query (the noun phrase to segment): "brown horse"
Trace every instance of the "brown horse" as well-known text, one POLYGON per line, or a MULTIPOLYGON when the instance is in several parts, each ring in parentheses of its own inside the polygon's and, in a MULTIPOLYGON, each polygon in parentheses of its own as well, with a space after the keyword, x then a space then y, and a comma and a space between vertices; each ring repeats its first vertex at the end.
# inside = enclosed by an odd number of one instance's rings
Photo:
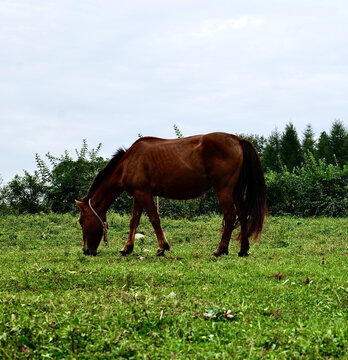
POLYGON ((127 151, 120 149, 95 178, 85 197, 75 203, 80 207, 80 222, 83 234, 83 252, 87 255, 96 255, 103 234, 106 243, 107 228, 106 213, 115 198, 125 191, 134 198, 128 238, 120 254, 125 255, 133 252, 135 233, 144 208, 155 231, 158 242, 157 256, 162 256, 170 247, 163 232, 157 210, 152 197, 157 196, 181 200, 199 197, 213 187, 217 194, 224 218, 224 228, 220 243, 213 255, 218 256, 227 253, 232 232, 239 224, 241 229, 239 234, 240 248, 239 256, 247 256, 249 248, 249 237, 261 235, 265 215, 267 211, 265 182, 261 163, 258 153, 249 141, 234 135, 223 133, 206 134, 171 140, 149 137, 139 138, 127 151))

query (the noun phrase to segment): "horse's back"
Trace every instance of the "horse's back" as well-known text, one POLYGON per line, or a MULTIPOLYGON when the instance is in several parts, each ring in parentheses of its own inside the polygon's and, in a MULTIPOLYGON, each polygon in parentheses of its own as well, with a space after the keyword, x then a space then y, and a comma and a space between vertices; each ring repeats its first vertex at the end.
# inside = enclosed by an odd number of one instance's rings
POLYGON ((215 132, 202 135, 197 135, 175 139, 167 139, 155 137, 142 137, 135 142, 130 149, 137 148, 137 151, 141 150, 144 152, 163 152, 168 151, 181 152, 185 151, 190 152, 195 152, 202 151, 204 147, 207 150, 229 152, 234 151, 234 147, 239 145, 241 137, 223 132, 215 132))

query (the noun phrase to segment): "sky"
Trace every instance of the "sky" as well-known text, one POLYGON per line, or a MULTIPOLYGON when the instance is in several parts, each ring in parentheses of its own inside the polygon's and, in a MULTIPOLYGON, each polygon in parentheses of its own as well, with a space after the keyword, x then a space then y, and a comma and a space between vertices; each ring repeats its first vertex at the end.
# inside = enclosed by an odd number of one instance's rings
POLYGON ((276 128, 282 133, 288 123, 292 121, 301 137, 307 124, 311 124, 317 138, 323 130, 329 132, 333 121, 339 118, 347 127, 348 119, 348 2, 343 0, 128 0, 0 0, 0 174, 3 185, 25 169, 31 173, 36 169, 35 153, 43 157, 48 152, 59 157, 66 149, 73 156, 76 148, 80 149, 84 138, 92 149, 102 142, 101 156, 108 158, 121 146, 129 147, 141 134, 169 138, 175 138, 174 123, 187 136, 217 131, 269 136, 276 128))

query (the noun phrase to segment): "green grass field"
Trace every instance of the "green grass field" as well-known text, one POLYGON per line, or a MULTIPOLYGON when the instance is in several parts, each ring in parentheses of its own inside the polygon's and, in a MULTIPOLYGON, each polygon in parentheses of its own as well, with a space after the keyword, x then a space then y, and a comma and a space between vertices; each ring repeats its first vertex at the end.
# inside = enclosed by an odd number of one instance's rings
POLYGON ((118 257, 128 232, 128 217, 109 214, 109 248, 100 247, 98 257, 82 256, 81 231, 77 223, 77 215, 5 216, 0 221, 0 359, 7 359, 290 359, 347 359, 348 329, 347 304, 348 286, 347 259, 348 219, 303 219, 286 217, 268 218, 261 242, 252 244, 249 258, 238 258, 238 242, 231 241, 230 254, 217 259, 211 256, 220 238, 221 216, 201 217, 194 221, 162 219, 162 223, 172 250, 163 258, 155 258, 157 246, 153 230, 147 218, 143 218, 138 230, 147 236, 136 244, 134 254, 127 257, 118 257))

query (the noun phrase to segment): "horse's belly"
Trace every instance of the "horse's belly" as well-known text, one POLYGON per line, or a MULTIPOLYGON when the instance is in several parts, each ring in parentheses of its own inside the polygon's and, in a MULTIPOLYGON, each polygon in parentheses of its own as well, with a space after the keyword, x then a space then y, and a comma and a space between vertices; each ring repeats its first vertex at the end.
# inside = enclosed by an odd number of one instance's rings
POLYGON ((174 199, 181 200, 196 198, 204 194, 211 188, 211 184, 208 177, 195 174, 187 174, 184 176, 175 176, 174 174, 171 176, 167 176, 157 180, 157 181, 151 185, 153 195, 174 199))

